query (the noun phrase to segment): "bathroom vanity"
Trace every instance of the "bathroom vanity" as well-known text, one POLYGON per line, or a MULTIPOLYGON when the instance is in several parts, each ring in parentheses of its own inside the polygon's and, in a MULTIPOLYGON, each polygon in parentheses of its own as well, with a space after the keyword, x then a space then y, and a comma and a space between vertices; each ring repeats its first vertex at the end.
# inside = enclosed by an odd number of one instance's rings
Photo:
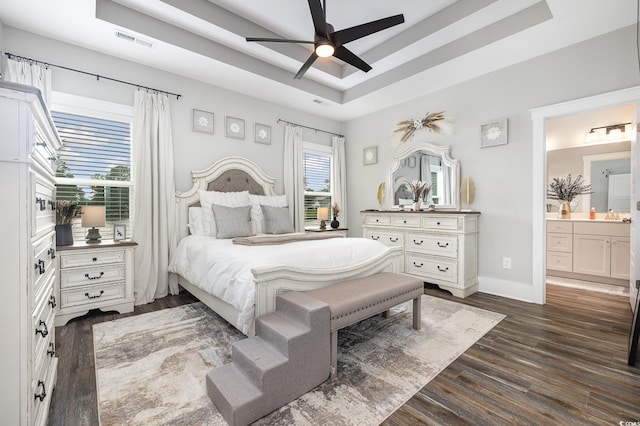
POLYGON ((579 219, 547 219, 547 275, 618 285, 627 287, 630 276, 630 224, 618 221, 579 219))

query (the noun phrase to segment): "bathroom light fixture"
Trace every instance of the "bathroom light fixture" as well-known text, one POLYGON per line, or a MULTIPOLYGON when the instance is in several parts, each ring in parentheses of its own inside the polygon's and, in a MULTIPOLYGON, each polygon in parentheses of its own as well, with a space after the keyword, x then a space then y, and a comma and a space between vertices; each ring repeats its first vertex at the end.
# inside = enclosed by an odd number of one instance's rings
POLYGON ((627 132, 630 128, 626 128, 632 124, 629 122, 627 123, 623 123, 591 128, 585 139, 585 144, 594 144, 627 141, 631 139, 627 132))

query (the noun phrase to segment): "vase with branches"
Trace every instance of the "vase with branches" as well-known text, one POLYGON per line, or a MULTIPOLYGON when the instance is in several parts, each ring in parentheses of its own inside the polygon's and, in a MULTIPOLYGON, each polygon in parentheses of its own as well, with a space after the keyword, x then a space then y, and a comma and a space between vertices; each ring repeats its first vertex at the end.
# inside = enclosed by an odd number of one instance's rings
POLYGON ((431 189, 431 184, 417 180, 413 180, 411 183, 406 185, 407 189, 411 192, 414 203, 414 210, 420 210, 421 202, 429 193, 431 189))
POLYGON ((558 200, 561 205, 559 211, 559 218, 570 218, 570 203, 578 196, 592 193, 591 184, 587 184, 584 180, 583 176, 578 174, 574 179, 570 173, 564 176, 553 178, 547 191, 547 197, 550 199, 558 200))

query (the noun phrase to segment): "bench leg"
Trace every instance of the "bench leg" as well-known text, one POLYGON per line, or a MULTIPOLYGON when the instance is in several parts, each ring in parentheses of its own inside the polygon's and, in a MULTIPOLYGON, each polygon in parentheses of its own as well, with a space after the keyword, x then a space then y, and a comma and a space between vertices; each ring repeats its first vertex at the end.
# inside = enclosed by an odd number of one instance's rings
POLYGON ((389 318, 390 314, 390 310, 385 310, 387 311, 382 312, 382 317, 386 319, 387 318, 389 318))
POLYGON ((331 361, 330 370, 330 377, 334 377, 337 372, 337 349, 338 331, 336 330, 330 333, 330 339, 331 352, 330 363, 331 361))
POLYGON ((418 297, 414 299, 413 300, 413 328, 418 331, 421 327, 421 296, 418 297))

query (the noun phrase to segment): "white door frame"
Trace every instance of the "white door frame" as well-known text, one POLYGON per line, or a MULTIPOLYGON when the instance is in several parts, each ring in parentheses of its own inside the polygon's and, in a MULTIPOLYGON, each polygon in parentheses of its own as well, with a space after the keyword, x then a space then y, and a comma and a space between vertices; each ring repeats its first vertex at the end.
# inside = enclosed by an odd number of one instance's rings
MULTIPOLYGON (((533 182, 532 193, 533 199, 532 206, 533 210, 532 239, 532 294, 534 303, 542 304, 546 303, 546 287, 545 283, 546 273, 546 142, 546 130, 545 123, 547 119, 588 111, 635 103, 640 109, 640 86, 575 100, 530 110, 533 123, 533 182)), ((632 192, 636 187, 632 185, 632 192)), ((632 158, 633 163, 636 158, 632 158)))

